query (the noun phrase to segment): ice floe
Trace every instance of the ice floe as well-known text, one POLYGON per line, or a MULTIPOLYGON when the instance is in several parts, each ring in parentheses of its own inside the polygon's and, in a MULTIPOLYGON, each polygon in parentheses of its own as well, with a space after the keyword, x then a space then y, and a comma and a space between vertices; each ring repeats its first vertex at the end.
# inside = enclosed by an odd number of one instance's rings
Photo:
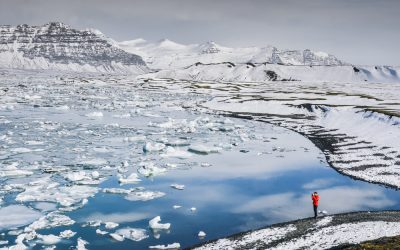
POLYGON ((65 238, 67 239, 72 237, 76 235, 76 234, 77 233, 72 231, 68 229, 63 231, 62 232, 61 231, 59 235, 61 238, 65 238))
POLYGON ((200 238, 204 238, 206 235, 207 234, 203 231, 199 231, 198 236, 200 238))
POLYGON ((138 171, 140 174, 146 177, 155 176, 162 174, 163 174, 168 171, 167 170, 166 168, 158 167, 153 164, 155 163, 149 162, 145 163, 141 163, 141 165, 138 171))
POLYGON ((119 224, 114 222, 105 222, 105 228, 107 229, 111 229, 115 228, 119 226, 119 224))
POLYGON ((48 214, 39 218, 39 219, 35 221, 24 229, 25 232, 36 231, 41 229, 45 229, 50 228, 61 226, 68 226, 72 225, 76 222, 75 221, 71 219, 71 218, 56 211, 52 212, 48 214))
POLYGON ((154 230, 166 230, 170 228, 171 224, 169 223, 164 223, 166 224, 158 223, 161 221, 161 217, 159 216, 154 217, 152 220, 149 221, 149 227, 154 230))
POLYGON ((46 235, 42 235, 38 234, 37 237, 39 240, 40 238, 39 243, 46 245, 52 245, 56 244, 61 241, 61 237, 52 234, 46 235))
POLYGON ((204 145, 198 144, 200 145, 192 145, 189 147, 189 151, 199 154, 204 154, 217 153, 221 151, 221 148, 219 147, 210 146, 204 145))
POLYGON ((99 229, 96 229, 96 234, 103 235, 109 234, 107 233, 109 232, 105 231, 99 229))
POLYGON ((128 239, 134 241, 140 241, 149 237, 146 230, 145 229, 135 228, 128 228, 130 227, 126 228, 118 229, 115 233, 122 236, 126 239, 128 239))
POLYGON ((191 157, 192 155, 191 153, 186 151, 187 150, 181 150, 173 148, 168 146, 165 151, 165 152, 159 155, 162 157, 167 158, 171 157, 172 158, 187 159, 191 157))
POLYGON ((85 115, 88 117, 103 117, 103 113, 101 112, 92 112, 85 115))
POLYGON ((130 193, 125 196, 125 199, 132 201, 147 201, 151 200, 165 196, 165 193, 157 191, 151 191, 145 190, 147 191, 135 191, 130 193))
POLYGON ((176 184, 171 184, 170 186, 175 189, 180 190, 184 190, 185 186, 186 185, 178 184, 174 183, 176 184))
POLYGON ((135 173, 130 174, 127 178, 126 176, 126 178, 122 177, 119 178, 119 182, 122 184, 128 184, 137 183, 141 181, 141 180, 137 174, 135 173))
POLYGON ((159 151, 163 150, 166 146, 165 144, 161 143, 155 143, 147 142, 143 147, 143 151, 146 152, 152 152, 159 151))
POLYGON ((77 245, 76 249, 79 250, 84 250, 88 249, 86 247, 87 244, 90 244, 88 242, 80 238, 78 238, 77 241, 77 245))
POLYGON ((110 235, 109 233, 110 237, 117 241, 122 241, 124 240, 124 236, 121 235, 116 233, 110 233, 110 235))

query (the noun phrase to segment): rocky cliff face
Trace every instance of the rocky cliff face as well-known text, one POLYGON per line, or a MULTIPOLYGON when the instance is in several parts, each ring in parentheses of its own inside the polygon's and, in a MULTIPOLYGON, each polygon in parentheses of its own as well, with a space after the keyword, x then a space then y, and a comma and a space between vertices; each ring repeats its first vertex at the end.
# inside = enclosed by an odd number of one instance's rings
POLYGON ((140 56, 126 52, 113 44, 113 41, 105 37, 101 32, 94 30, 79 30, 71 28, 63 23, 54 22, 39 26, 19 25, 15 27, 6 25, 0 26, 0 66, 10 68, 34 68, 45 69, 49 68, 64 69, 73 69, 87 71, 128 71, 144 69, 145 63, 140 56))

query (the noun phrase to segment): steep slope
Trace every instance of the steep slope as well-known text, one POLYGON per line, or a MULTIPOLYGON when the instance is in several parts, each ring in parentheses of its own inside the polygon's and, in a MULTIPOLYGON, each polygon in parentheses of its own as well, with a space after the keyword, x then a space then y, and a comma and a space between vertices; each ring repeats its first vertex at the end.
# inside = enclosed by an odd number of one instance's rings
POLYGON ((19 25, 15 27, 6 25, 0 26, 0 67, 5 68, 40 69, 51 69, 98 72, 142 72, 146 67, 145 63, 139 55, 132 54, 118 48, 112 40, 107 38, 100 32, 96 30, 76 30, 62 23, 54 22, 39 26, 19 25))
POLYGON ((270 46, 264 47, 230 48, 219 45, 214 42, 208 42, 201 44, 182 45, 165 39, 155 43, 149 43, 142 39, 127 41, 119 43, 120 48, 124 49, 125 51, 141 55, 150 67, 156 69, 175 69, 189 66, 199 62, 204 64, 228 62, 235 63, 265 63, 289 65, 323 65, 327 66, 338 65, 344 65, 346 64, 334 56, 323 52, 314 52, 310 50, 280 50, 275 47, 270 46))

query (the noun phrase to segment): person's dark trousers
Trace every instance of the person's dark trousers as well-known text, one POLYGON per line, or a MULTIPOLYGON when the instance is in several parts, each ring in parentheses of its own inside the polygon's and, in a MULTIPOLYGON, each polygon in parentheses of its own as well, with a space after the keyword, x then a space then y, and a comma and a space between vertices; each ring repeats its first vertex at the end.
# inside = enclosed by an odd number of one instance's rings
POLYGON ((318 206, 314 205, 313 204, 314 212, 314 218, 317 218, 317 212, 318 206))

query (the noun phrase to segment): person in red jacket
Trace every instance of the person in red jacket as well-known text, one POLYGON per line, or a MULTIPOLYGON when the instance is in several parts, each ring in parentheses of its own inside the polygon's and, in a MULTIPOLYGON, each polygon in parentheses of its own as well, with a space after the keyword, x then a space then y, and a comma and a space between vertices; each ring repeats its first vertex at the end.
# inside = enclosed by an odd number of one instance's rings
POLYGON ((319 198, 320 198, 317 192, 314 192, 311 196, 313 204, 314 212, 314 218, 317 218, 317 211, 319 202, 319 198))

